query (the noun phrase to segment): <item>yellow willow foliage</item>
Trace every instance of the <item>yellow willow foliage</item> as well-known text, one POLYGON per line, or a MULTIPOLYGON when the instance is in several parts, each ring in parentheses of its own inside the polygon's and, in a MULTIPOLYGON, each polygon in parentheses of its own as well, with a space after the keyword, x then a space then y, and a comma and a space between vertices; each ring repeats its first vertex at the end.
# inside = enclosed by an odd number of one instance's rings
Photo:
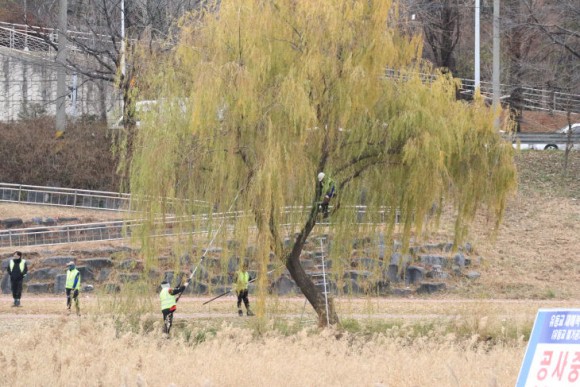
MULTIPOLYGON (((509 193, 516 187, 512 145, 502 141, 493 126, 494 113, 479 99, 470 104, 455 100, 456 80, 438 72, 432 84, 423 83, 415 74, 430 68, 421 63, 421 39, 404 37, 396 29, 397 8, 388 0, 363 1, 345 0, 223 0, 181 20, 178 42, 168 57, 156 64, 144 65, 148 93, 157 95, 158 108, 143 121, 134 144, 130 188, 136 199, 134 204, 148 220, 142 236, 159 229, 153 221, 162 215, 187 216, 188 223, 176 227, 185 230, 202 227, 202 221, 190 215, 241 209, 246 214, 227 224, 240 244, 232 253, 242 255, 247 243, 258 245, 260 271, 264 275, 269 250, 283 258, 281 243, 303 227, 316 200, 316 174, 322 170, 335 179, 339 193, 332 203, 342 205, 330 218, 334 238, 332 256, 349 255, 353 235, 376 231, 374 227, 353 227, 357 215, 349 205, 364 204, 370 207, 364 221, 376 221, 379 208, 387 208, 387 235, 390 239, 395 229, 395 209, 400 209, 404 246, 408 246, 409 237, 425 228, 436 205, 439 210, 449 203, 455 208, 457 241, 463 237, 477 209, 484 206, 499 222, 509 193), (383 77, 386 67, 400 70, 401 76, 392 80, 383 77), (284 213, 285 206, 306 206, 305 211, 284 213), (193 200, 207 201, 205 206, 193 200)), ((145 248, 153 256, 154 240, 144 237, 145 248)), ((209 221, 214 234, 221 222, 217 216, 209 221)), ((192 237, 181 237, 178 244, 192 246, 192 237)), ((228 240, 221 232, 217 244, 228 240)))

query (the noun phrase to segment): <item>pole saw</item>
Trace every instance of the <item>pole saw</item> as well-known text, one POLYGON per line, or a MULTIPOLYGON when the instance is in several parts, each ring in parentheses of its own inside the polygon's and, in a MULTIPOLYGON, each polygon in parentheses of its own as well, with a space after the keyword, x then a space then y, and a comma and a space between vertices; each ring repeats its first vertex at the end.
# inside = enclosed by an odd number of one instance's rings
MULTIPOLYGON (((185 290, 188 286, 196 272, 198 268, 201 264, 206 256, 207 252, 212 245, 216 237, 219 233, 224 223, 225 223, 226 217, 224 217, 218 228, 210 241, 203 254, 199 262, 194 269, 188 278, 184 286, 184 290, 175 298, 177 303, 185 290)), ((238 191, 229 208, 227 212, 230 212, 234 205, 241 191, 238 191)))
MULTIPOLYGON (((207 304, 230 293, 232 292, 233 288, 229 290, 228 291, 221 294, 201 304, 203 305, 207 304)), ((282 267, 283 265, 280 266, 266 273, 267 275, 282 267)), ((248 284, 253 282, 257 280, 257 277, 248 281, 248 284)))

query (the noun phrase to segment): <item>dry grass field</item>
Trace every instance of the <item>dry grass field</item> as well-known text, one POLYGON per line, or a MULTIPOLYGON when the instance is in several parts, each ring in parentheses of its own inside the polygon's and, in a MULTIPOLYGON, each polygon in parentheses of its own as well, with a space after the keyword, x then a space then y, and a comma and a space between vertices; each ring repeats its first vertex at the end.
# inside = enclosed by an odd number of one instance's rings
MULTIPOLYGON (((562 152, 526 152, 518 156, 520 183, 518 194, 511 200, 503 224, 494 239, 486 230, 490 226, 484 217, 478 218, 468 239, 484 262, 478 268, 482 275, 477 281, 457 280, 447 292, 436 295, 406 298, 352 298, 336 300, 342 323, 341 330, 318 330, 312 313, 301 298, 270 297, 266 300, 259 318, 235 317, 234 298, 229 296, 202 307, 205 299, 185 297, 180 302, 175 326, 169 341, 160 334, 161 318, 154 292, 149 297, 82 295, 82 317, 68 316, 64 313, 64 298, 23 295, 23 308, 10 308, 10 297, 3 295, 0 302, 0 386, 245 386, 511 386, 515 383, 537 308, 580 307, 580 154, 571 154, 568 176, 561 175, 562 152)), ((0 217, 70 216, 70 211, 56 208, 23 206, 0 203, 0 217)), ((76 214, 83 220, 101 218, 102 212, 84 211, 76 214)), ((450 234, 444 224, 440 231, 432 235, 433 241, 446 240, 450 234)), ((53 247, 49 250, 65 253, 80 246, 53 247)), ((106 212, 107 219, 119 216, 106 212)))
MULTIPOLYGON (((10 300, 4 296, 0 305, 0 362, 5 378, 0 385, 23 386, 85 385, 90 386, 234 386, 239 385, 284 386, 506 386, 514 384, 525 349, 524 337, 529 333, 530 323, 538 307, 555 307, 567 304, 559 301, 522 301, 355 299, 339 301, 339 309, 343 317, 343 329, 319 331, 310 312, 302 318, 303 299, 271 298, 267 303, 264 318, 236 317, 233 297, 218 301, 207 308, 201 306, 204 299, 186 298, 180 303, 172 338, 168 340, 160 334, 160 315, 152 312, 140 314, 134 322, 128 316, 116 316, 108 311, 113 299, 82 298, 83 315, 79 317, 64 314, 64 297, 25 298, 24 307, 15 311, 8 306, 10 300)), ((152 310, 156 309, 155 300, 151 300, 152 310)))
POLYGON ((267 333, 257 338, 251 329, 223 325, 207 339, 208 331, 201 328, 193 328, 191 332, 193 339, 188 341, 182 337, 166 340, 158 334, 118 333, 110 321, 100 318, 76 319, 63 317, 50 322, 29 322, 18 327, 9 336, 3 335, 1 340, 0 362, 3 372, 2 386, 245 386, 500 386, 513 385, 523 351, 523 345, 498 345, 491 347, 479 344, 476 339, 458 341, 447 337, 410 340, 404 337, 392 337, 388 334, 379 334, 366 338, 330 330, 315 332, 304 329, 289 337, 276 332, 267 333))

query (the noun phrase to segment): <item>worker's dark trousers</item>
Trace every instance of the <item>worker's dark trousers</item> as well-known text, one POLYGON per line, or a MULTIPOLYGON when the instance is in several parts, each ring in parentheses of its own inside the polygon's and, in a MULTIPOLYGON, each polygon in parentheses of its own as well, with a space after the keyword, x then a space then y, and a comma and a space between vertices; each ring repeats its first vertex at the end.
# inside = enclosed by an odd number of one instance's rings
POLYGON ((322 212, 325 218, 326 217, 327 217, 329 213, 329 202, 324 202, 320 204, 320 212, 322 212))
POLYGON ((172 311, 169 309, 164 309, 162 311, 164 323, 163 328, 163 332, 169 334, 170 329, 172 325, 174 311, 172 311))
POLYGON ((23 284, 23 279, 11 279, 11 286, 13 297, 16 300, 20 300, 22 292, 23 284))
POLYGON ((78 307, 78 298, 79 292, 78 290, 74 290, 69 288, 66 288, 67 304, 67 308, 70 309, 71 307, 71 301, 74 300, 78 307), (71 298, 71 294, 72 292, 72 296, 71 298))
POLYGON ((239 291, 237 295, 238 295, 237 304, 238 310, 239 308, 240 310, 242 301, 243 301, 246 308, 247 309, 249 309, 249 302, 248 295, 248 291, 247 289, 245 290, 239 291))

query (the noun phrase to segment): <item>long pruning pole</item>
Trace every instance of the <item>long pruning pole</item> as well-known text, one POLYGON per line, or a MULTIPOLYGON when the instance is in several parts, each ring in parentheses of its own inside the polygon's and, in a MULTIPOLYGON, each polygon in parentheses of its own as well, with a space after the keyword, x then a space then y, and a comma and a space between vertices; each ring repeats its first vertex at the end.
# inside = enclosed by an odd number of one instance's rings
MULTIPOLYGON (((230 293, 233 289, 233 288, 207 301, 202 304, 203 305, 207 304, 230 293)), ((280 265, 280 266, 266 273, 267 275, 282 267, 285 265, 280 265)), ((257 280, 257 277, 248 282, 248 284, 253 282, 257 280)))
MULTIPOLYGON (((212 237, 202 256, 197 264, 186 282, 187 286, 190 283, 198 268, 200 266, 204 259, 208 250, 212 246, 215 239, 219 233, 224 223, 225 223, 226 218, 224 215, 224 217, 218 228, 212 237)), ((241 191, 238 191, 238 192, 232 202, 227 212, 230 212, 234 205, 241 191)), ((176 298, 176 302, 178 301, 183 293, 182 291, 176 298)))

